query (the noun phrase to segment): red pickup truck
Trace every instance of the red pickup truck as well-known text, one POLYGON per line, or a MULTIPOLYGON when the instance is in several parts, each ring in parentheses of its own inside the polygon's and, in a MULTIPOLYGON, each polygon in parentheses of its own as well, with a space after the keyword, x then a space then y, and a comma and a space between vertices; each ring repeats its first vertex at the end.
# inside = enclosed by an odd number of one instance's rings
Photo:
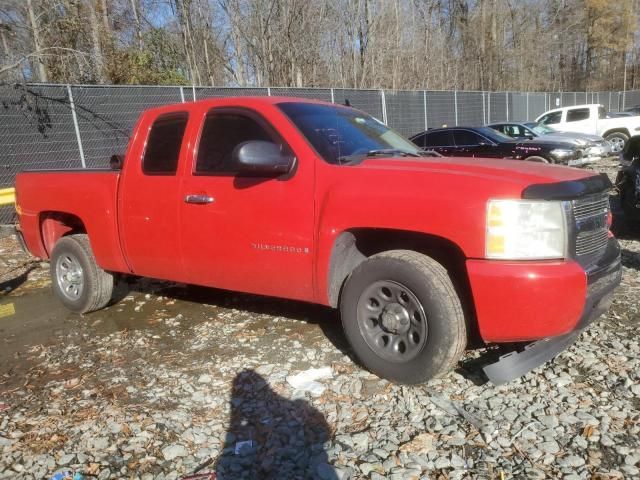
POLYGON ((109 170, 23 171, 16 179, 17 211, 25 244, 33 255, 50 260, 54 293, 71 311, 86 313, 108 305, 117 274, 130 274, 318 303, 339 308, 346 335, 360 363, 376 374, 398 382, 419 383, 453 368, 473 335, 488 343, 529 342, 484 369, 495 384, 518 376, 549 359, 570 344, 589 323, 607 309, 621 274, 619 246, 609 231, 608 177, 574 169, 515 160, 447 158, 423 151, 368 114, 343 106, 291 98, 223 98, 172 105, 143 112, 124 157, 116 158, 109 170))

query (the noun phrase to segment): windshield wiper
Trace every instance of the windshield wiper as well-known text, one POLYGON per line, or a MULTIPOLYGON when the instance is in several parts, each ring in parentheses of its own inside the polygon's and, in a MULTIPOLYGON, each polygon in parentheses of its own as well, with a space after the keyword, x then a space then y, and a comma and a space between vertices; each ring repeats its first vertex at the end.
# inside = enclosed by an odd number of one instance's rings
POLYGON ((420 157, 420 154, 404 150, 398 149, 377 149, 375 150, 371 150, 366 153, 367 157, 371 156, 384 155, 396 155, 403 156, 420 157))
POLYGON ((421 157, 443 157, 443 155, 434 150, 428 149, 421 149, 419 152, 421 157))
POLYGON ((340 164, 347 164, 362 160, 369 157, 382 156, 400 156, 405 157, 409 156, 414 157, 421 157, 421 154, 399 149, 373 149, 375 150, 370 150, 365 153, 365 152, 341 156, 337 159, 340 164))

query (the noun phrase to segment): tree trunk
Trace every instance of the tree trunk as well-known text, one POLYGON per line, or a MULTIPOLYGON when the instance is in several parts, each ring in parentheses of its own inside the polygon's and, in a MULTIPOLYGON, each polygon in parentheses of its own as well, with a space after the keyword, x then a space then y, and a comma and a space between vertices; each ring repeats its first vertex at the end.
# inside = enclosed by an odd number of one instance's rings
POLYGON ((101 46, 101 42, 100 27, 94 2, 95 1, 91 0, 87 2, 89 13, 89 20, 91 32, 92 46, 92 53, 95 77, 96 82, 101 84, 106 83, 106 79, 104 69, 104 61, 103 52, 101 46))
POLYGON ((134 18, 135 27, 135 31, 138 43, 138 48, 141 52, 143 49, 143 41, 141 25, 140 16, 138 9, 137 0, 130 0, 132 11, 134 18))
MULTIPOLYGON (((40 38, 40 33, 39 28, 37 24, 35 13, 33 6, 32 0, 27 0, 27 5, 31 27, 34 46, 36 52, 40 52, 43 47, 40 38)), ((38 57, 36 61, 39 79, 42 82, 48 82, 48 77, 46 67, 42 59, 38 57)))

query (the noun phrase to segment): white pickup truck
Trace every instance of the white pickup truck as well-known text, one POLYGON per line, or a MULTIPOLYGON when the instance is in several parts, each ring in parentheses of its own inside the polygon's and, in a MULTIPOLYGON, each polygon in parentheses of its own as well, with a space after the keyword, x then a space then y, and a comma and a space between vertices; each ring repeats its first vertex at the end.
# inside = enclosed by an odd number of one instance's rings
POLYGON ((608 117, 605 109, 602 105, 594 104, 586 104, 549 110, 538 117, 536 121, 562 132, 577 132, 598 135, 610 141, 612 153, 620 153, 629 137, 640 134, 640 116, 614 117, 608 117))

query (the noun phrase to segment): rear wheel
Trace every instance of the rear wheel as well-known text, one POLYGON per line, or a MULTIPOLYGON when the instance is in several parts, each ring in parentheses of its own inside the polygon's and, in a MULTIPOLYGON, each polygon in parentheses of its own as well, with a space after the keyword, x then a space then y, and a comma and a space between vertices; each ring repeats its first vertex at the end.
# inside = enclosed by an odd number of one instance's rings
POLYGON ((460 301, 446 270, 436 261, 417 252, 405 250, 396 250, 374 255, 357 267, 346 282, 341 298, 341 315, 345 333, 357 357, 363 365, 375 374, 393 381, 411 384, 423 382, 447 372, 455 366, 466 345, 466 326, 460 301))
POLYGON ((611 145, 611 149, 612 153, 617 154, 623 151, 625 145, 629 138, 626 134, 619 132, 615 132, 606 136, 605 138, 611 145))
POLYGON ((106 306, 111 299, 114 283, 113 275, 101 269, 96 262, 87 235, 83 234, 77 234, 61 238, 55 245, 51 255, 50 269, 54 293, 69 310, 79 313, 86 313, 100 309, 106 306))

